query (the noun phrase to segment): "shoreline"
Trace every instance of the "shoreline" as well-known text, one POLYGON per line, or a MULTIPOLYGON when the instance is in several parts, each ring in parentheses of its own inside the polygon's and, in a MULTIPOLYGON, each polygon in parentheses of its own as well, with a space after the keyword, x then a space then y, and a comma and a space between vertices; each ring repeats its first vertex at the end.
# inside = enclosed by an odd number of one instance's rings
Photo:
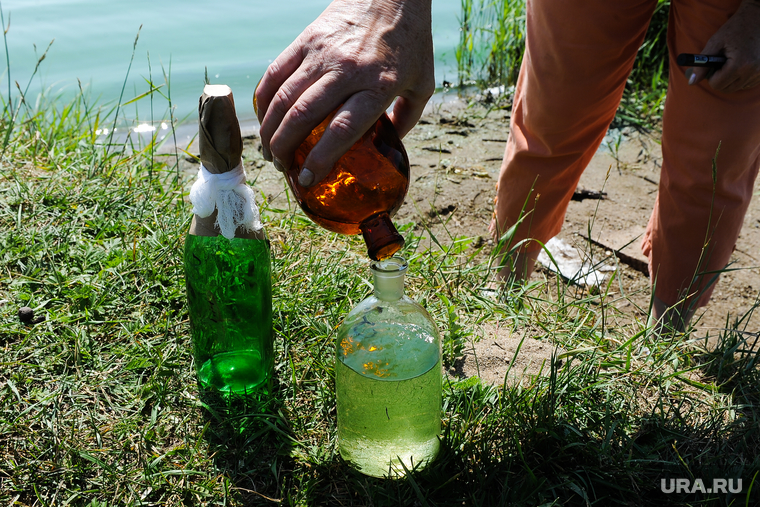
MULTIPOLYGON (((193 153, 197 151, 196 139, 198 129, 196 117, 191 121, 179 124, 173 129, 177 140, 176 145, 168 138, 165 143, 156 153, 162 154, 170 154, 177 148, 193 153)), ((445 104, 460 102, 464 103, 463 97, 474 97, 475 93, 466 93, 472 91, 471 87, 463 90, 453 88, 447 89, 434 93, 423 111, 423 116, 434 112, 435 108, 445 104)), ((260 125, 255 115, 248 117, 238 117, 242 138, 258 137, 260 125)), ((132 132, 153 134, 154 130, 143 127, 142 132, 139 131, 142 124, 132 129, 132 132)), ((165 135, 157 140, 161 143, 167 137, 171 135, 171 131, 167 131, 165 135)), ((392 111, 393 103, 386 111, 392 111)))

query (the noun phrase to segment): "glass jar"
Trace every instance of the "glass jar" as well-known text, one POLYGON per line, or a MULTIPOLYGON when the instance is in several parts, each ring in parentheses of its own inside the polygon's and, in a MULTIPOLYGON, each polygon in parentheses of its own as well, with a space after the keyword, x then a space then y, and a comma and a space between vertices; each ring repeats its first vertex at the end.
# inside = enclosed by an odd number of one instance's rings
POLYGON ((375 293, 360 303, 348 314, 338 329, 336 371, 338 442, 340 455, 364 474, 379 477, 398 477, 405 475, 405 470, 425 465, 437 456, 440 443, 442 395, 441 342, 436 325, 427 311, 404 294, 404 277, 408 264, 402 256, 371 263, 375 293))

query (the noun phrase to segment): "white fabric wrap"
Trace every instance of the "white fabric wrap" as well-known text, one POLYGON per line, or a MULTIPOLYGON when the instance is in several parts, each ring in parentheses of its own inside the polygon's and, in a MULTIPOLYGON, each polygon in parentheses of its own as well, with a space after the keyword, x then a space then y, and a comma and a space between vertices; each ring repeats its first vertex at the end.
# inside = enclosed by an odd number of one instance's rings
POLYGON ((220 174, 212 174, 201 164, 197 179, 190 190, 190 200, 194 207, 192 211, 201 218, 209 217, 216 208, 218 212, 216 222, 223 236, 229 239, 233 239, 237 228, 242 226, 247 232, 257 232, 263 228, 258 208, 255 203, 255 196, 253 191, 246 183, 246 174, 242 164, 230 171, 220 174))

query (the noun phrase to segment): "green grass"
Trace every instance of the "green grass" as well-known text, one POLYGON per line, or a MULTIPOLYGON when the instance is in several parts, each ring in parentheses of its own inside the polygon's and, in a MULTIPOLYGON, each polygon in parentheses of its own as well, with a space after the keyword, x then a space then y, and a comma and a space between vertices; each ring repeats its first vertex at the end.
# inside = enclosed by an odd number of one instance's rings
POLYGON ((486 386, 476 378, 445 377, 441 452, 435 463, 400 480, 372 479, 353 471, 335 452, 334 332, 348 310, 370 293, 368 264, 360 238, 336 236, 315 226, 296 209, 261 208, 273 249, 273 295, 276 338, 275 374, 269 397, 223 400, 199 391, 193 367, 182 265, 182 243, 191 219, 186 199, 187 178, 170 157, 155 155, 155 141, 102 144, 93 131, 113 120, 117 109, 100 109, 81 95, 70 103, 43 102, 39 109, 7 101, 0 122, 0 133, 9 140, 0 160, 0 416, 0 505, 52 506, 65 505, 292 505, 443 506, 558 505, 757 505, 760 495, 755 479, 760 466, 760 416, 758 409, 757 321, 750 312, 728 322, 715 347, 688 335, 654 341, 640 322, 616 311, 615 302, 628 296, 616 279, 596 294, 578 290, 553 280, 512 287, 496 299, 483 293, 493 263, 469 238, 437 237, 429 242, 414 234, 412 225, 402 226, 410 265, 406 292, 430 311, 444 336, 444 362, 451 367, 478 336, 479 324, 497 322, 520 338, 542 340, 559 351, 544 367, 544 374, 515 385, 486 386), (742 478, 741 494, 660 493, 660 480, 670 478, 742 478), (25 326, 16 316, 19 306, 31 306, 45 321, 25 326))
MULTIPOLYGON (((525 0, 461 0, 460 29, 460 42, 456 51, 460 86, 474 84, 482 88, 497 86, 509 87, 516 84, 525 46, 525 0)), ((666 36, 670 0, 658 0, 650 25, 628 80, 615 120, 615 125, 630 125, 644 129, 659 128, 663 109, 668 77, 668 59, 666 36)))

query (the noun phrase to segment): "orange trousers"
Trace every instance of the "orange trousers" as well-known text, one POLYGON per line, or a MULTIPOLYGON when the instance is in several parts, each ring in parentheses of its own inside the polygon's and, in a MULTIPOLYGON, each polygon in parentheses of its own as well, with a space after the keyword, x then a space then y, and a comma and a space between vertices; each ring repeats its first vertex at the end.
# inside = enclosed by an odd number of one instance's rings
MULTIPOLYGON (((518 229, 513 243, 530 237, 544 243, 560 231, 569 202, 582 173, 602 141, 615 114, 636 55, 658 0, 528 0, 526 49, 514 99, 510 133, 497 186, 497 195, 491 231, 495 239, 517 221, 525 203, 530 214, 518 229)), ((658 196, 641 246, 649 261, 650 273, 657 297, 670 307, 686 296, 699 307, 707 304, 714 287, 715 273, 728 264, 747 209, 760 162, 760 87, 725 95, 712 89, 705 81, 689 86, 683 70, 674 63, 678 53, 700 53, 707 41, 738 8, 740 0, 672 0, 668 31, 670 78, 665 106, 662 141, 663 161, 658 196), (717 160, 717 186, 713 186, 712 161, 720 144, 717 160)), ((541 246, 531 241, 524 251, 535 251, 541 246)))

